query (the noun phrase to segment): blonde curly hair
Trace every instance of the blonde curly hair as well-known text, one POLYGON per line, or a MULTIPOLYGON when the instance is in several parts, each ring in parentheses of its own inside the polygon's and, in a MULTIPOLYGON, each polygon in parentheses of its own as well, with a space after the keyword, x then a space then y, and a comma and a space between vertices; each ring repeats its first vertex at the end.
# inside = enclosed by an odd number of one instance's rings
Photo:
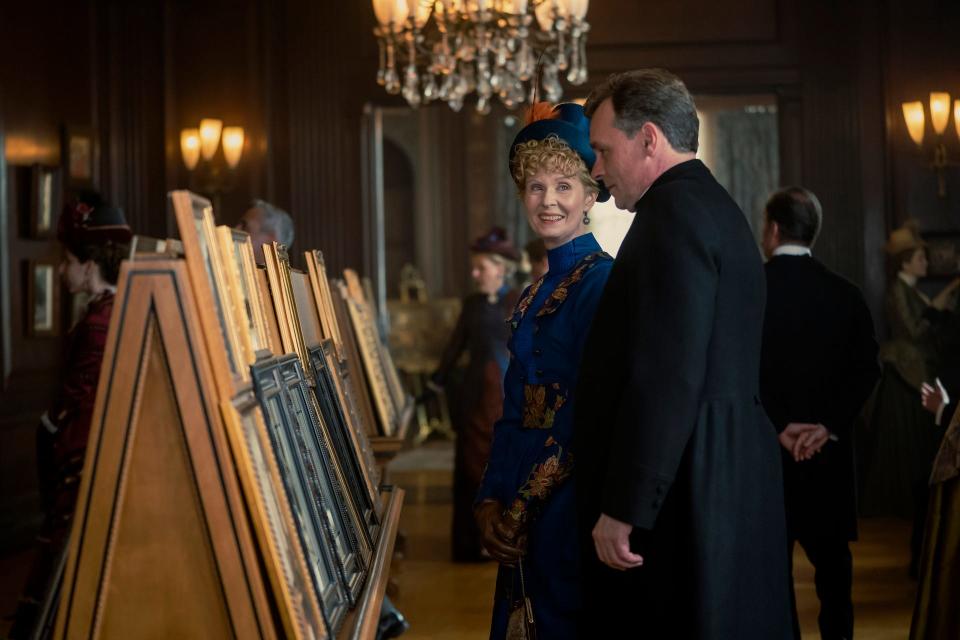
POLYGON ((513 179, 520 195, 524 193, 527 181, 540 171, 557 172, 564 176, 578 178, 588 192, 599 193, 599 184, 592 177, 582 158, 563 140, 553 134, 541 140, 532 140, 516 145, 514 158, 511 165, 513 179))

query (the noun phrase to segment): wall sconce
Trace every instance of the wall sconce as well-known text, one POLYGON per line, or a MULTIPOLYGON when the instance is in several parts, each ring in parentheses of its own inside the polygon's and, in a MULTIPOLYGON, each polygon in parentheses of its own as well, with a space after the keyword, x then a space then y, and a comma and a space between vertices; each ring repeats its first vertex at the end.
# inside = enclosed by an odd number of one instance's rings
POLYGON ((213 202, 215 212, 220 213, 221 196, 233 189, 236 176, 235 170, 240 162, 245 141, 245 132, 242 126, 225 126, 222 120, 214 118, 203 118, 197 128, 186 128, 181 131, 180 138, 181 155, 185 167, 190 173, 189 187, 193 190, 210 196, 213 202), (222 160, 217 156, 217 150, 222 147, 223 151, 222 160))
MULTIPOLYGON (((951 99, 948 92, 931 92, 929 98, 930 121, 937 138, 930 167, 936 172, 938 181, 938 195, 942 198, 946 198, 946 186, 944 170, 953 163, 948 162, 946 147, 943 136, 949 124, 951 99)), ((925 119, 924 106, 921 101, 903 102, 902 109, 904 118, 910 137, 917 146, 922 149, 925 130, 925 119)), ((957 135, 960 139, 960 98, 954 102, 953 111, 957 135)))
POLYGON ((218 148, 222 145, 226 163, 230 169, 235 169, 239 163, 242 154, 245 137, 243 126, 230 126, 224 127, 222 120, 211 118, 203 118, 198 128, 186 128, 181 131, 180 143, 183 162, 188 171, 195 170, 201 158, 208 162, 214 159, 218 148))

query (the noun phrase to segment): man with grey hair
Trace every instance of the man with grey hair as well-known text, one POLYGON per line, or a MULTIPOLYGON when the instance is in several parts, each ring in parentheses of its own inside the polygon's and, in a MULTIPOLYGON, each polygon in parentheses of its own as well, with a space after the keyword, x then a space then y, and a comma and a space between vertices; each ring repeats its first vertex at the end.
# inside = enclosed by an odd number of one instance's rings
POLYGON ((744 214, 696 156, 699 124, 693 100, 680 78, 659 68, 614 74, 591 94, 584 109, 591 118, 591 143, 598 156, 591 174, 605 183, 620 208, 637 212, 622 244, 592 324, 583 355, 575 405, 575 441, 584 602, 584 637, 719 638, 781 640, 792 636, 781 465, 778 440, 759 399, 759 368, 765 297, 763 264, 744 214))
POLYGON ((235 227, 250 234, 256 260, 261 266, 265 261, 262 245, 266 243, 277 242, 286 246, 289 251, 294 239, 295 234, 292 218, 287 212, 263 200, 254 199, 235 227))

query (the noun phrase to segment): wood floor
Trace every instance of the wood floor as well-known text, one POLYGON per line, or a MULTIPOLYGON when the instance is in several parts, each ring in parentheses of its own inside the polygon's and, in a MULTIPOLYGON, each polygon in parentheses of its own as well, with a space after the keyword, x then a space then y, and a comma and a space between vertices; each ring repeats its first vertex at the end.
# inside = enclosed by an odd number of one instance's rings
MULTIPOLYGON (((451 472, 442 461, 447 459, 446 444, 434 444, 438 464, 429 451, 413 451, 414 460, 400 458, 390 474, 390 481, 408 490, 401 518, 401 530, 406 536, 406 553, 395 575, 400 593, 393 601, 409 620, 412 628, 402 637, 409 640, 446 639, 478 640, 487 638, 496 565, 492 563, 474 564, 455 564, 450 562, 451 472)), ((896 520, 866 519, 861 521, 860 541, 853 545, 854 569, 855 637, 861 640, 903 640, 908 636, 916 585, 907 576, 909 523, 896 520)), ((813 570, 799 549, 794 559, 798 606, 804 638, 819 638, 816 621, 818 607, 813 582, 813 570)))

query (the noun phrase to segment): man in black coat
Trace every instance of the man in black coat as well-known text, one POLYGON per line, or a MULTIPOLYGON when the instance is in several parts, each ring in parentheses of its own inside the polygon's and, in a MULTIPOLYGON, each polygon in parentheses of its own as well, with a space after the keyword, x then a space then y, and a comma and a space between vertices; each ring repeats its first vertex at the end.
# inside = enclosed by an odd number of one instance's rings
POLYGON ((621 207, 637 213, 620 249, 593 322, 584 353, 577 393, 574 446, 584 588, 583 637, 619 637, 772 640, 791 637, 780 448, 759 399, 759 365, 765 290, 761 258, 743 213, 696 156, 699 124, 692 98, 681 80, 664 70, 650 69, 615 75, 593 92, 585 108, 591 119, 591 143, 598 157, 592 175, 603 180, 621 207))
MULTIPOLYGON (((782 448, 790 558, 796 541, 802 546, 815 569, 815 585, 821 605, 819 625, 823 640, 853 638, 852 558, 848 543, 857 536, 853 435, 854 422, 879 377, 878 350, 872 319, 859 289, 812 257, 811 250, 821 225, 821 207, 814 194, 800 187, 789 187, 774 194, 766 205, 762 247, 766 255, 767 297, 761 365, 761 399, 778 433, 782 448)), ((801 638, 794 605, 795 638, 801 638)))

